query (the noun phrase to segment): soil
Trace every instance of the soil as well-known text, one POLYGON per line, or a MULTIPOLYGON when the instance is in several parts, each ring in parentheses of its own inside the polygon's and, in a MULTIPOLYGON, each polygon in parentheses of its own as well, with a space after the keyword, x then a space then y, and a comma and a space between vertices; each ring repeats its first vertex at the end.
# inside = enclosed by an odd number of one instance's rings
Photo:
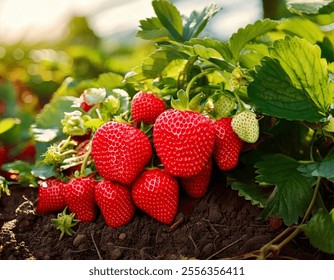
MULTIPOLYGON (((12 194, 8 197, 3 195, 0 200, 0 260, 24 260, 31 259, 46 260, 67 259, 78 260, 111 259, 136 260, 167 259, 230 259, 255 258, 253 254, 247 254, 260 248, 271 240, 284 230, 284 225, 275 230, 269 221, 260 219, 261 209, 239 196, 237 192, 225 185, 223 174, 218 174, 214 179, 205 197, 198 200, 192 200, 182 193, 179 205, 179 212, 172 226, 160 224, 138 210, 132 222, 125 226, 115 229, 108 227, 100 214, 94 223, 80 223, 75 227, 76 233, 72 236, 67 235, 59 241, 59 232, 50 221, 56 214, 41 216, 35 214, 34 208, 37 197, 37 188, 17 186, 11 189, 12 194)), ((312 247, 306 238, 301 235, 285 246, 279 255, 270 257, 274 259, 334 259, 334 255, 325 254, 312 247)))

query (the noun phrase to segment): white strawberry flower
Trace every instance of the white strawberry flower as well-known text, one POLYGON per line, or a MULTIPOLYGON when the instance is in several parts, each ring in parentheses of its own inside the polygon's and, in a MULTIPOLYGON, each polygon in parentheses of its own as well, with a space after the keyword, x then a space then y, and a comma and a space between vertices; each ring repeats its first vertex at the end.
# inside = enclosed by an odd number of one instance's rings
POLYGON ((106 90, 103 88, 91 88, 84 90, 80 98, 81 98, 89 105, 94 105, 98 103, 99 102, 104 100, 106 96, 106 90))

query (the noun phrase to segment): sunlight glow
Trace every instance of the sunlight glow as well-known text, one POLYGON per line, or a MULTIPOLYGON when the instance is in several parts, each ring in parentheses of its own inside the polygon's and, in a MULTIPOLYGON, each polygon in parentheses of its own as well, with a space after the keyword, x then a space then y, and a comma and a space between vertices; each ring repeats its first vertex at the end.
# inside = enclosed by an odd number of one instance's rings
MULTIPOLYGON (((154 12, 151 4, 151 0, 47 0, 31 0, 27 1, 17 0, 0 0, 0 42, 14 43, 22 39, 26 41, 52 40, 60 37, 63 33, 69 19, 74 15, 87 16, 92 27, 98 35, 105 38, 109 38, 122 32, 137 30, 141 19, 154 16, 154 12)), ((255 0, 244 1, 240 0, 214 0, 210 1, 196 0, 185 0, 174 2, 183 15, 188 15, 194 10, 201 10, 212 3, 224 8, 213 19, 209 24, 214 32, 219 32, 219 37, 223 38, 228 36, 238 28, 252 22, 261 17, 261 0, 255 0)))

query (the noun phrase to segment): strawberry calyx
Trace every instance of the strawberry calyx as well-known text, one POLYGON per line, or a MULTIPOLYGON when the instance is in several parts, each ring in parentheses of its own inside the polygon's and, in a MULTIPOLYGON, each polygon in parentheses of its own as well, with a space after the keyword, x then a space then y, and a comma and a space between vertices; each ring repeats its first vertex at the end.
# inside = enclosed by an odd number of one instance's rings
POLYGON ((62 140, 60 143, 56 144, 56 143, 48 147, 47 151, 43 154, 44 157, 43 162, 47 164, 52 164, 56 165, 59 164, 69 155, 77 152, 73 147, 77 146, 78 142, 73 140, 72 139, 70 135, 66 140, 62 140))
POLYGON ((198 79, 202 78, 211 73, 217 70, 213 68, 209 68, 200 73, 193 77, 192 78, 187 85, 186 89, 184 90, 182 89, 177 92, 177 99, 172 98, 171 103, 172 108, 179 110, 189 110, 201 113, 203 112, 205 104, 208 101, 204 102, 203 103, 203 99, 207 96, 202 92, 201 92, 190 98, 191 93, 190 93, 193 86, 198 79))
POLYGON ((79 223, 80 221, 76 219, 74 219, 75 215, 75 213, 73 213, 67 214, 67 208, 66 206, 62 213, 58 213, 57 218, 51 219, 52 224, 54 224, 55 225, 57 229, 61 231, 60 235, 59 240, 61 240, 65 234, 72 236, 75 232, 72 228, 73 227, 79 223))
POLYGON ((0 197, 1 199, 1 194, 2 192, 6 194, 8 196, 10 195, 10 191, 8 187, 8 183, 6 179, 4 177, 0 176, 0 197))

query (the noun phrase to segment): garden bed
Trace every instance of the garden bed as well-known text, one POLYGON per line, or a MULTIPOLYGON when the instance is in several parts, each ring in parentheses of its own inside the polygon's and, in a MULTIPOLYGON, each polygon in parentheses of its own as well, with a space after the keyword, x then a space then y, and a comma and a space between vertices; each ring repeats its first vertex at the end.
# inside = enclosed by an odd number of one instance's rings
MULTIPOLYGON (((173 225, 169 226, 159 223, 138 210, 132 222, 125 226, 115 229, 108 227, 100 214, 94 223, 81 223, 75 228, 76 232, 74 236, 66 236, 59 241, 59 231, 52 225, 51 220, 56 214, 41 216, 35 214, 34 207, 37 197, 37 188, 13 187, 11 197, 3 196, 0 201, 0 207, 1 219, 4 223, 0 233, 0 259, 37 259, 41 260, 66 259, 82 260, 87 259, 143 259, 147 260, 156 259, 173 259, 194 258, 199 259, 256 258, 248 253, 257 250, 276 236, 282 231, 284 227, 274 230, 268 221, 260 220, 261 209, 241 197, 233 190, 222 182, 223 174, 218 174, 205 197, 199 200, 192 200, 181 194, 178 214, 173 225)), ((331 255, 325 254, 313 248, 303 236, 299 236, 286 246, 276 259, 333 259, 331 255)))

